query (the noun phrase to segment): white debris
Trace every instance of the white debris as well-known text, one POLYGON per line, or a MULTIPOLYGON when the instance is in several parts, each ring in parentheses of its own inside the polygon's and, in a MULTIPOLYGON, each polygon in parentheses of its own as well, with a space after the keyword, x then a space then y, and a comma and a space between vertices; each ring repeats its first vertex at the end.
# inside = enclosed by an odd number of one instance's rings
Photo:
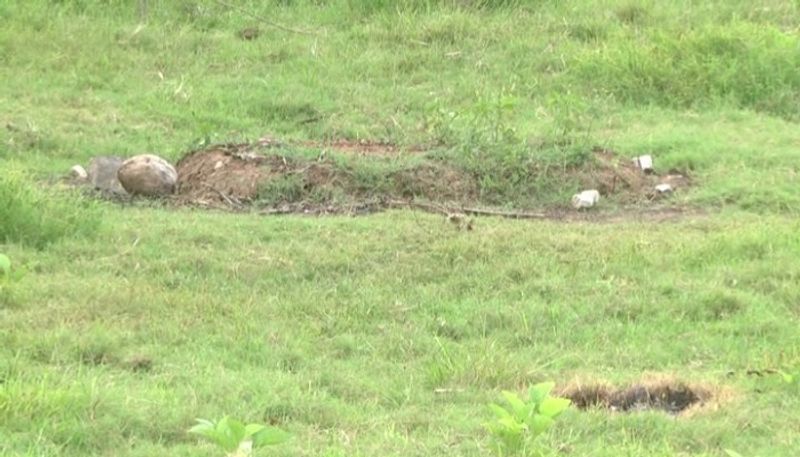
POLYGON ((655 186, 655 190, 661 194, 670 193, 673 191, 673 187, 669 184, 667 183, 663 183, 655 186))
POLYGON ((75 165, 71 167, 70 172, 71 177, 75 179, 80 181, 84 181, 88 180, 88 174, 86 170, 80 165, 75 165))
POLYGON ((599 202, 600 196, 599 192, 596 190, 587 190, 575 195, 572 198, 572 203, 573 207, 580 210, 581 209, 589 208, 595 206, 599 202))
POLYGON ((651 155, 643 155, 636 158, 635 161, 641 170, 646 173, 650 173, 654 171, 653 163, 653 159, 651 155))

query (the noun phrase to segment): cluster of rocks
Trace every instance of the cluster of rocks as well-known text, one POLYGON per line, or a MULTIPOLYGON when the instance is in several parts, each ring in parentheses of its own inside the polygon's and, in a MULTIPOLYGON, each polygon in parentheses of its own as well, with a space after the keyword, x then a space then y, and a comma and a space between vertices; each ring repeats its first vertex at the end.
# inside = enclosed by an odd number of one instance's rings
POLYGON ((161 197, 168 196, 174 193, 176 188, 178 175, 174 166, 162 158, 151 154, 142 154, 125 159, 113 156, 102 156, 94 157, 89 164, 88 171, 80 165, 76 165, 71 168, 70 173, 73 179, 78 182, 89 184, 99 191, 115 195, 139 195, 149 197, 161 197))

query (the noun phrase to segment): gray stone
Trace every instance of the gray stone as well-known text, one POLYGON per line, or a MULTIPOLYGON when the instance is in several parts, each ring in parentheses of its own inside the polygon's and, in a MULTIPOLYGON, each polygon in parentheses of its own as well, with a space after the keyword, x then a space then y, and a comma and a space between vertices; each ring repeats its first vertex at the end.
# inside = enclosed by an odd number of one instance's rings
POLYGON ((123 158, 111 156, 99 156, 93 158, 90 162, 88 172, 88 177, 90 182, 95 189, 116 194, 126 194, 125 190, 122 186, 117 177, 117 173, 123 162, 123 158))
POLYGON ((165 160, 152 154, 142 154, 127 159, 118 170, 117 176, 124 189, 131 194, 155 197, 170 195, 174 192, 177 181, 177 172, 173 166, 165 160))

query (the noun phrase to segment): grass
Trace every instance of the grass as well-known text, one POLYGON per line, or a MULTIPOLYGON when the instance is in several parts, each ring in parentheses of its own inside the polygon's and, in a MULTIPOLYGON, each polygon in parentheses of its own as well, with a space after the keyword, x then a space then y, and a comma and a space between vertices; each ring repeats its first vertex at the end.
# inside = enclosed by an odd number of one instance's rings
POLYGON ((41 248, 66 236, 87 236, 95 232, 100 223, 101 216, 96 206, 89 202, 83 201, 68 193, 39 188, 27 173, 13 164, 7 164, 3 174, 0 178, 0 239, 5 243, 13 242, 41 248))
MULTIPOLYGON (((800 398, 776 379, 747 376, 746 370, 800 366, 798 291, 797 94, 798 4, 782 1, 556 1, 236 2, 261 17, 315 34, 286 33, 212 1, 11 1, 0 3, 0 106, 0 159, 42 180, 41 189, 26 186, 25 212, 0 209, 1 251, 11 258, 16 273, 0 293, 0 455, 49 456, 212 456, 215 450, 185 433, 198 417, 275 423, 293 434, 293 440, 271 451, 276 455, 369 456, 487 456, 491 441, 482 427, 501 389, 518 391, 545 379, 565 386, 578 378, 630 385, 647 373, 718 387, 728 393, 715 407, 676 419, 657 412, 629 414, 569 410, 542 441, 555 454, 603 456, 723 456, 726 448, 747 456, 793 456, 800 432, 793 417, 800 398), (387 186, 380 177, 429 160, 463 168, 481 182, 481 198, 499 205, 559 202, 575 190, 551 176, 532 172, 548 164, 586 164, 588 148, 596 144, 630 156, 651 152, 659 169, 688 169, 697 185, 674 196, 674 204, 700 207, 701 213, 668 223, 627 218, 611 223, 522 222, 479 217, 474 232, 459 232, 436 216, 398 210, 362 218, 264 217, 101 203, 91 211, 104 222, 91 235, 66 227, 40 245, 24 239, 37 229, 8 230, 45 216, 47 230, 64 222, 50 210, 82 207, 45 182, 95 155, 155 152, 173 160, 202 142, 254 139, 267 134, 288 140, 367 139, 433 147, 423 155, 380 165, 350 157, 333 157, 371 187, 387 186), (236 32, 257 24, 263 31, 257 40, 242 41, 236 32)), ((302 183, 285 180, 267 193, 275 198, 301 192, 302 183)), ((0 183, 15 179, 4 166, 0 183)))

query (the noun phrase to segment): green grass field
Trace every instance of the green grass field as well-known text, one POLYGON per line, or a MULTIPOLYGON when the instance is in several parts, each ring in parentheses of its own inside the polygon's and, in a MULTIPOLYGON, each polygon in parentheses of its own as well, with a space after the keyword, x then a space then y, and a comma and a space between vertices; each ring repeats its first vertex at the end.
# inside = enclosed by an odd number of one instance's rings
POLYGON ((218 456, 222 453, 187 432, 197 418, 231 417, 281 426, 293 439, 256 455, 299 456, 493 456, 487 404, 537 382, 634 384, 651 377, 707 386, 715 396, 707 405, 677 417, 658 411, 624 413, 571 409, 537 443, 543 456, 699 456, 792 457, 800 446, 800 387, 774 374, 748 375, 748 370, 800 370, 800 178, 800 3, 786 0, 636 1, 423 1, 5 0, 0 8, 0 250, 12 261, 12 274, 0 278, 0 456, 218 456), (524 221, 478 216, 474 231, 457 231, 439 215, 398 209, 363 217, 264 216, 90 200, 54 183, 73 165, 97 155, 154 152, 174 161, 200 144, 254 140, 266 134, 291 141, 376 140, 408 147, 425 145, 427 152, 372 164, 369 158, 338 157, 370 167, 395 167, 414 160, 442 161, 464 169, 479 182, 481 199, 497 206, 537 208, 568 201, 575 188, 540 169, 567 163, 591 167, 587 152, 597 145, 627 156, 652 153, 659 168, 688 171, 696 184, 675 194, 666 207, 691 209, 683 216, 659 221, 609 201, 596 210, 615 217, 594 222, 524 221), (259 27, 257 39, 241 40, 240 29, 259 27))

